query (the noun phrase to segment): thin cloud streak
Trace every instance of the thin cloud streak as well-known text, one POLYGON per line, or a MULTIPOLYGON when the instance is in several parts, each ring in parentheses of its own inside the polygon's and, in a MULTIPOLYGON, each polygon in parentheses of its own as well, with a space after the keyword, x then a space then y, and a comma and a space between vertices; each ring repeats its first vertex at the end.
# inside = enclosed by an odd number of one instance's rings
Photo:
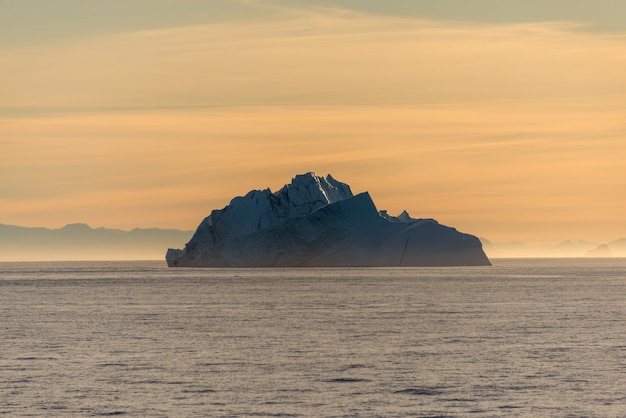
MULTIPOLYGON (((276 107, 113 114, 79 114, 30 120, 23 118, 12 121, 14 141, 3 164, 9 174, 2 188, 3 219, 19 224, 36 225, 36 212, 19 210, 22 204, 48 208, 47 218, 55 227, 77 217, 92 224, 124 228, 155 226, 145 223, 160 218, 159 226, 190 229, 213 208, 222 208, 233 195, 268 186, 277 191, 295 173, 312 170, 324 175, 329 172, 352 185, 355 192, 369 190, 382 208, 397 213, 406 208, 416 216, 430 217, 499 240, 523 238, 488 226, 510 222, 513 229, 519 223, 586 219, 588 223, 577 225, 580 236, 600 234, 588 220, 624 219, 625 198, 615 190, 624 190, 623 162, 626 154, 618 117, 625 109, 616 109, 599 120, 578 118, 566 125, 562 121, 572 114, 565 102, 561 109, 539 103, 522 110, 517 105, 449 106, 443 112, 441 106, 363 107, 276 107), (135 195, 134 217, 124 202, 135 195), (596 142, 595 135, 603 129, 607 138, 596 142), (50 205, 40 198, 49 193, 50 205), (46 135, 55 139, 48 142, 40 138, 46 135), (142 209, 151 217, 138 216, 142 209), (21 184, 28 184, 32 187, 23 191, 21 184), (65 142, 56 142, 67 134, 65 142), (101 194, 107 198, 93 200, 101 194)), ((567 231, 546 231, 547 238, 567 236, 567 231)), ((585 113, 592 114, 600 110, 591 108, 585 113)))
POLYGON ((0 61, 6 73, 2 106, 150 106, 183 105, 352 104, 356 103, 383 104, 447 102, 511 99, 555 98, 624 93, 626 86, 619 70, 625 62, 623 37, 576 33, 564 24, 529 24, 508 26, 448 25, 442 23, 400 18, 376 18, 355 14, 349 16, 308 12, 303 16, 278 17, 271 21, 247 23, 232 22, 116 35, 59 45, 55 48, 24 48, 6 51, 0 61))

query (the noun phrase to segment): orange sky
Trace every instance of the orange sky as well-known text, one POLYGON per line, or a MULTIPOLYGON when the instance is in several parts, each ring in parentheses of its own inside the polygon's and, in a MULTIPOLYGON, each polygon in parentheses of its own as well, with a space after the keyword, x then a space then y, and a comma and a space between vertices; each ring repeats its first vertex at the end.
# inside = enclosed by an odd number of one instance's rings
POLYGON ((279 188, 299 172, 331 173, 358 192, 368 190, 379 207, 397 213, 406 208, 414 217, 431 217, 461 230, 495 241, 558 242, 569 238, 605 242, 626 236, 626 33, 581 30, 581 22, 464 22, 426 19, 420 16, 390 16, 336 8, 287 8, 269 7, 261 17, 63 37, 0 45, 0 224, 57 227, 73 222, 126 229, 157 226, 192 230, 211 209, 223 207, 233 197, 254 188, 279 188))

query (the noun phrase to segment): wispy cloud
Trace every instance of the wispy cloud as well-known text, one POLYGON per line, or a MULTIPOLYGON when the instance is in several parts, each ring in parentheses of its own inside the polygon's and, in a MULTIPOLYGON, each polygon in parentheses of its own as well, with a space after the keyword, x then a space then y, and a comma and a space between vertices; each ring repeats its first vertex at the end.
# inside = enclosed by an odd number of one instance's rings
POLYGON ((18 48, 4 51, 0 60, 3 94, 0 105, 6 107, 35 106, 129 106, 303 104, 391 104, 575 97, 625 93, 626 84, 620 70, 626 61, 623 51, 626 40, 617 36, 579 33, 562 24, 531 24, 500 26, 461 25, 412 19, 300 10, 279 13, 273 19, 209 24, 169 29, 143 31, 78 40, 49 47, 18 48))

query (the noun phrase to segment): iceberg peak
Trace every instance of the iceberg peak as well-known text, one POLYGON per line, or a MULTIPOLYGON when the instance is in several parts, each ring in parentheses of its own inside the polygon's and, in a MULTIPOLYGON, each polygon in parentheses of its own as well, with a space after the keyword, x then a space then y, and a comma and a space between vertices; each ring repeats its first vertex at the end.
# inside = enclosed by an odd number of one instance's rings
POLYGON ((402 221, 404 222, 408 222, 412 219, 409 214, 406 210, 403 210, 403 211, 397 218, 402 221))
POLYGON ((337 181, 329 174, 326 178, 316 176, 312 171, 305 174, 297 175, 292 179, 291 183, 286 185, 275 194, 280 198, 285 198, 285 196, 295 204, 303 204, 305 203, 314 204, 318 202, 325 204, 330 204, 335 202, 353 197, 350 187, 346 184, 337 181))

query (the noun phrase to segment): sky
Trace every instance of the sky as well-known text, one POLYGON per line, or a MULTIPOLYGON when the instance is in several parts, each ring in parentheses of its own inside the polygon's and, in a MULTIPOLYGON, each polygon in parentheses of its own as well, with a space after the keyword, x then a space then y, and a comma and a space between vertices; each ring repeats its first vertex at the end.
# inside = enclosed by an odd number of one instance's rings
POLYGON ((605 242, 626 237, 626 23, 626 2, 619 0, 437 0, 319 0, 0 0, 0 223, 55 228, 74 222, 114 228, 157 227, 193 230, 212 209, 222 208, 234 197, 253 189, 279 189, 297 173, 331 174, 357 192, 369 191, 378 208, 397 214, 405 209, 414 217, 434 218, 442 223, 496 242, 522 241, 533 244, 578 240, 605 242))

